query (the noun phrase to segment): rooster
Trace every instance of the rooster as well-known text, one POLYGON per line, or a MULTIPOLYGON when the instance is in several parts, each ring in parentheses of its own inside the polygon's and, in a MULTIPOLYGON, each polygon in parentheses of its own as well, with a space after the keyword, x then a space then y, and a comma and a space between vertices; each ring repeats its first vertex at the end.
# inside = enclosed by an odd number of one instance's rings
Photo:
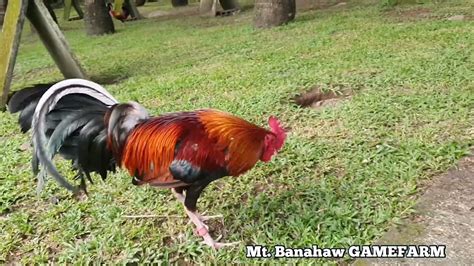
POLYGON ((123 5, 122 6, 122 12, 116 11, 114 9, 113 5, 110 3, 107 4, 107 5, 110 16, 118 20, 119 20, 123 23, 126 21, 130 14, 130 12, 128 8, 127 8, 125 4, 123 5))
POLYGON ((20 112, 19 121, 22 132, 32 131, 33 153, 32 166, 38 180, 38 191, 44 186, 46 174, 50 174, 60 185, 76 194, 86 190, 86 179, 91 180, 91 173, 96 172, 105 180, 109 171, 115 171, 117 165, 127 170, 132 177, 132 184, 137 185, 147 184, 159 188, 169 188, 178 200, 183 203, 185 211, 196 227, 196 233, 203 238, 205 243, 214 249, 234 244, 216 242, 209 234, 208 227, 204 222, 209 218, 198 213, 196 204, 204 188, 212 182, 226 176, 238 176, 249 170, 259 161, 268 162, 284 145, 286 134, 279 121, 273 115, 269 119, 269 131, 228 113, 211 109, 163 114, 159 116, 150 116, 143 106, 135 102, 119 103, 101 86, 93 82, 81 79, 68 79, 52 85, 43 84, 21 90, 13 95, 8 104, 9 111, 13 113, 20 112), (81 181, 78 187, 71 184, 59 173, 52 160, 58 152, 64 158, 72 161, 72 165, 81 181))

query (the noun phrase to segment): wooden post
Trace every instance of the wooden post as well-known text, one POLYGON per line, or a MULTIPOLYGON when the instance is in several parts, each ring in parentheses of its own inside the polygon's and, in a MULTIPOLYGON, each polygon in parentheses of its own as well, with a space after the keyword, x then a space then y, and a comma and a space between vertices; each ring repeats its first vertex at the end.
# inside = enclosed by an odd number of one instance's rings
MULTIPOLYGON (((28 5, 28 0, 18 0, 14 1, 10 0, 8 4, 0 37, 0 84, 1 88, 0 93, 0 110, 5 110, 5 106, 7 101, 15 62, 20 41, 21 31, 24 23, 26 10, 28 5)), ((1 4, 4 4, 3 0, 1 4)))
POLYGON ((0 0, 0 29, 1 31, 1 27, 3 24, 4 17, 6 10, 6 6, 7 2, 6 1, 8 0, 0 0))
POLYGON ((130 11, 130 16, 134 19, 143 19, 143 18, 139 12, 136 6, 135 1, 136 0, 125 0, 125 4, 129 7, 130 11))
MULTIPOLYGON (((10 0, 7 7, 3 26, 0 38, 0 110, 4 110, 8 98, 15 61, 19 46, 21 34, 26 16, 35 28, 42 41, 65 78, 86 78, 85 74, 69 48, 64 36, 46 8, 41 0, 10 0)), ((0 0, 3 5, 4 0, 0 0)))
POLYGON ((65 0, 64 3, 64 7, 63 20, 65 21, 82 19, 84 16, 83 12, 79 4, 78 0, 65 0), (74 7, 75 10, 78 15, 79 16, 71 19, 70 17, 71 7, 74 7))
POLYGON ((41 0, 30 0, 28 9, 27 16, 37 31, 42 41, 65 78, 85 78, 85 74, 80 65, 73 55, 64 36, 58 26, 50 16, 48 11, 41 0))
POLYGON ((80 5, 79 0, 72 0, 72 4, 75 10, 78 15, 78 18, 81 19, 84 17, 84 14, 82 10, 80 5))
POLYGON ((64 21, 68 21, 70 17, 70 13, 72 5, 72 0, 65 0, 64 3, 63 19, 64 21))

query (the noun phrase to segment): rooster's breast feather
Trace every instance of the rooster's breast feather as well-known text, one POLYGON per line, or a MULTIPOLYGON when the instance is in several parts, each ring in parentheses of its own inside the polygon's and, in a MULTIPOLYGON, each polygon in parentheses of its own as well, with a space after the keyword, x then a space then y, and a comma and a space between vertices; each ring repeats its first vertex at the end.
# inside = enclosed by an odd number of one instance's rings
POLYGON ((166 186, 180 182, 175 180, 169 172, 169 166, 174 159, 175 147, 184 130, 183 123, 172 116, 159 116, 151 119, 137 126, 127 139, 126 145, 123 151, 122 160, 121 164, 129 171, 130 175, 138 177, 143 183, 152 183, 157 186, 166 186))

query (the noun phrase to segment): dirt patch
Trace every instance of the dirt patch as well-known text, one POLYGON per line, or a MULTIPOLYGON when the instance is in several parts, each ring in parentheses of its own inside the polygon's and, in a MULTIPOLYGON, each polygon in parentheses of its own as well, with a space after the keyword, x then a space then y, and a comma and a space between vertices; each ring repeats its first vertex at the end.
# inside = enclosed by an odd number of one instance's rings
POLYGON ((150 12, 146 17, 149 18, 163 17, 164 16, 170 15, 170 12, 157 10, 157 11, 150 12))
POLYGON ((391 20, 396 22, 413 21, 426 20, 424 19, 455 21, 469 21, 473 20, 473 16, 469 14, 445 14, 433 12, 430 8, 418 7, 416 8, 403 8, 405 9, 399 8, 391 9, 383 12, 383 16, 391 20))
POLYGON ((323 91, 322 87, 316 86, 305 92, 294 97, 293 102, 302 107, 319 109, 319 108, 335 106, 343 100, 348 98, 353 94, 352 90, 344 88, 341 88, 341 86, 336 86, 336 88, 327 91, 323 91))
POLYGON ((296 6, 297 10, 307 10, 320 9, 324 9, 332 7, 338 7, 343 6, 347 3, 339 0, 296 0, 296 6))
POLYGON ((402 264, 431 265, 435 264, 446 265, 472 265, 474 259, 471 255, 474 248, 474 149, 469 156, 461 160, 458 166, 432 181, 432 184, 420 198, 415 208, 415 214, 390 229, 376 244, 389 244, 412 245, 418 244, 429 245, 446 245, 446 258, 440 259, 385 259, 357 260, 355 265, 369 265, 373 264, 382 265, 402 264))
POLYGON ((254 195, 257 195, 265 191, 267 188, 268 187, 267 184, 261 183, 256 183, 254 186, 253 193, 254 191, 254 195))
POLYGON ((415 21, 424 19, 433 18, 434 14, 432 13, 431 9, 419 7, 420 8, 406 9, 396 9, 384 12, 386 14, 382 14, 392 20, 399 21, 415 21))
POLYGON ((161 10, 154 11, 144 15, 146 18, 153 19, 158 21, 167 20, 186 17, 199 15, 199 7, 197 6, 191 6, 187 7, 183 7, 177 8, 171 11, 159 11, 161 10))

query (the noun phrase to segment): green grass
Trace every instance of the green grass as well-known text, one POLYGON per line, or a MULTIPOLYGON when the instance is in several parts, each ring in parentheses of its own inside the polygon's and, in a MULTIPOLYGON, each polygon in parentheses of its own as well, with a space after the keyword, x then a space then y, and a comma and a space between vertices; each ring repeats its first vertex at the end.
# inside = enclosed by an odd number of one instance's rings
MULTIPOLYGON (((223 234, 223 241, 243 241, 241 246, 216 252, 200 244, 180 205, 168 191, 130 185, 131 178, 124 172, 115 173, 105 182, 98 180, 90 189, 90 197, 84 201, 77 201, 51 181, 40 196, 35 195, 35 182, 30 170, 30 151, 23 151, 21 147, 30 136, 20 134, 15 116, 0 112, 0 258, 1 262, 41 263, 52 260, 61 263, 157 261, 166 260, 196 262, 246 262, 244 244, 335 247, 370 243, 401 218, 410 214, 417 195, 433 176, 453 166, 474 144, 473 21, 448 21, 444 19, 453 14, 472 14, 474 10, 468 1, 457 0, 415 6, 405 5, 392 10, 382 10, 379 4, 354 5, 299 13, 295 22, 279 28, 259 31, 252 28, 252 12, 245 12, 233 17, 221 18, 190 17, 173 20, 146 20, 116 25, 118 32, 113 35, 91 38, 85 36, 82 21, 61 23, 68 40, 88 74, 100 81, 117 81, 105 87, 121 101, 137 100, 156 115, 165 112, 210 107, 231 112, 264 126, 269 115, 277 115, 290 130, 288 141, 282 152, 270 164, 258 164, 253 170, 238 178, 225 178, 209 186, 197 206, 211 214, 221 213, 226 218, 210 223, 214 235, 223 234), (329 89, 342 87, 356 90, 351 100, 335 107, 319 110, 299 108, 289 99, 314 85, 329 89), (403 16, 421 7, 429 9, 432 16, 421 18, 403 16), (153 214, 163 216, 153 219, 124 219, 122 215, 153 214), (50 199, 55 194, 60 204, 53 204, 50 199)), ((59 80, 61 76, 46 51, 35 37, 24 33, 16 67, 13 88, 17 89, 39 82, 59 80)), ((64 172, 69 165, 61 161, 60 165, 64 172)))

